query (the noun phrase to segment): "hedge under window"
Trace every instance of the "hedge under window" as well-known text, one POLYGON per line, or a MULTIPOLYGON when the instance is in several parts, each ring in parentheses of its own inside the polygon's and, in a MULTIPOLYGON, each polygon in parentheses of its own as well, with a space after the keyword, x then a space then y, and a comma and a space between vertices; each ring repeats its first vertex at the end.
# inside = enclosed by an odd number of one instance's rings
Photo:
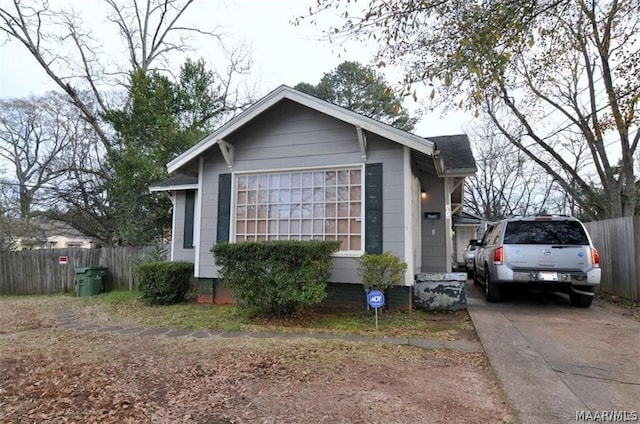
POLYGON ((338 240, 341 244, 341 251, 362 252, 362 173, 360 168, 340 169, 272 173, 253 175, 238 175, 236 181, 236 198, 234 215, 235 223, 235 241, 280 240, 338 240))

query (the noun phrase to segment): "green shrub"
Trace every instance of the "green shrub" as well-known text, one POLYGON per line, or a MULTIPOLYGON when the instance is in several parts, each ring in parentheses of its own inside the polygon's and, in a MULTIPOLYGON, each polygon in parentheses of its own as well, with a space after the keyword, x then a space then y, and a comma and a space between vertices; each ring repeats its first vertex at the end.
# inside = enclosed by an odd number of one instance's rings
POLYGON ((373 254, 365 253, 358 259, 359 265, 358 269, 366 292, 376 289, 384 292, 390 287, 394 285, 400 285, 404 280, 404 274, 407 268, 407 264, 403 262, 391 252, 388 251, 381 254, 373 254))
POLYGON ((223 243, 214 245, 211 249, 217 264, 221 267, 220 276, 223 285, 231 287, 237 307, 252 316, 269 316, 290 315, 322 301, 326 295, 326 282, 330 274, 332 265, 332 255, 339 250, 339 243, 334 241, 266 241, 260 242, 223 243))
POLYGON ((178 303, 184 300, 186 294, 190 288, 191 277, 193 276, 194 267, 193 263, 184 261, 170 262, 163 261, 161 262, 145 262, 135 265, 134 272, 138 280, 138 290, 142 293, 142 297, 148 304, 165 305, 178 303))

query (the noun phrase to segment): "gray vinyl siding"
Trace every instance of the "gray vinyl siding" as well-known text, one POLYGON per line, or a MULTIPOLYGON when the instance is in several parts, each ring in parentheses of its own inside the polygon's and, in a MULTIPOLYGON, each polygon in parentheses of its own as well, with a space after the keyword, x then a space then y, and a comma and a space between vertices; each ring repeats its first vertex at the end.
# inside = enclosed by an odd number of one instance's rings
POLYGON ((361 283, 357 268, 357 263, 355 258, 347 257, 334 257, 333 262, 333 266, 331 275, 328 282, 345 283, 361 283))
POLYGON ((422 203, 422 217, 421 221, 422 241, 422 272, 449 272, 446 265, 446 225, 445 196, 444 179, 433 176, 423 176, 421 178, 421 186, 426 189, 428 196, 427 200, 422 203), (440 219, 434 220, 424 219, 424 212, 440 212, 440 219))
POLYGON ((367 158, 369 163, 383 163, 383 251, 390 251, 404 261, 405 250, 404 245, 405 240, 404 225, 404 172, 403 147, 397 144, 376 136, 369 135, 368 140, 368 151, 367 158))
POLYGON ((185 191, 177 191, 175 195, 175 203, 173 206, 173 212, 175 215, 175 227, 172 236, 172 256, 174 261, 184 260, 193 262, 195 259, 195 248, 189 249, 184 249, 183 245, 184 235, 185 207, 185 197, 186 199, 185 191))
POLYGON ((310 109, 288 102, 284 102, 263 115, 255 119, 249 127, 235 135, 231 141, 235 146, 234 172, 261 170, 282 169, 305 167, 319 167, 344 164, 357 164, 361 162, 355 127, 310 109))
POLYGON ((212 149, 205 157, 203 166, 201 206, 200 233, 200 240, 198 241, 200 249, 199 256, 199 278, 218 278, 217 268, 210 248, 215 244, 217 236, 218 185, 219 174, 230 172, 221 155, 220 151, 212 149))
MULTIPOLYGON (((362 164, 356 130, 353 126, 300 105, 285 101, 255 119, 246 127, 225 139, 235 146, 233 172, 281 170, 296 168, 362 164)), ((376 136, 368 135, 368 163, 383 163, 383 247, 385 251, 390 250, 404 261, 403 151, 403 147, 398 144, 376 136)), ((216 238, 218 174, 229 172, 217 147, 211 150, 204 161, 199 278, 217 278, 217 271, 210 250, 216 238)), ((330 282, 359 283, 356 258, 336 256, 330 282)), ((232 189, 236 186, 234 178, 232 189)))

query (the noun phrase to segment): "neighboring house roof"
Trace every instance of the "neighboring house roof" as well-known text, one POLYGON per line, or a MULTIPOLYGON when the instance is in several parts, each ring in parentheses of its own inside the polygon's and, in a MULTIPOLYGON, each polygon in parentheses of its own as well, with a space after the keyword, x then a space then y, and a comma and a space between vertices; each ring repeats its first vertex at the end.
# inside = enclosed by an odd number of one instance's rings
POLYGON ((90 237, 86 236, 76 229, 67 223, 40 216, 36 216, 27 220, 16 218, 11 220, 11 226, 8 232, 11 238, 19 242, 19 244, 24 246, 39 245, 62 238, 89 244, 95 241, 90 237))
POLYGON ((463 211, 458 215, 453 215, 453 221, 455 225, 479 225, 485 222, 488 222, 488 220, 484 218, 478 216, 465 211, 463 211))
POLYGON ((446 136, 430 137, 428 138, 435 143, 437 149, 436 154, 440 159, 438 172, 442 175, 447 176, 468 175, 472 175, 476 173, 477 169, 476 165, 467 135, 463 134, 446 136))
POLYGON ((167 164, 168 173, 175 172, 217 144, 220 145, 225 143, 224 138, 239 129, 270 108, 281 101, 286 99, 305 106, 355 126, 359 128, 388 139, 430 156, 434 155, 435 145, 432 141, 393 127, 389 125, 301 92, 287 86, 281 85, 243 112, 232 119, 217 130, 203 139, 191 148, 167 164))
POLYGON ((161 191, 180 190, 197 189, 198 185, 198 179, 196 176, 192 176, 181 174, 178 174, 171 176, 164 180, 156 182, 149 186, 149 191, 161 191))

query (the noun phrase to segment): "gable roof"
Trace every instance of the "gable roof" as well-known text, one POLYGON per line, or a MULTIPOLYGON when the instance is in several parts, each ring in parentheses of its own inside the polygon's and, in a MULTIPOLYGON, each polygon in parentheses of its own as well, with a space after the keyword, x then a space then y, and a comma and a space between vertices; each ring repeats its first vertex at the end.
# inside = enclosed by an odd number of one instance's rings
POLYGON ((284 85, 281 85, 228 122, 167 164, 168 173, 173 173, 201 155, 210 148, 222 142, 226 136, 239 129, 264 112, 282 100, 286 99, 305 106, 383 137, 431 156, 434 152, 435 146, 432 141, 393 127, 389 125, 317 98, 284 85))
POLYGON ((489 221, 486 219, 463 210, 460 214, 454 214, 453 219, 454 224, 459 225, 480 225, 484 223, 489 221))
POLYGON ((149 186, 149 191, 153 192, 162 191, 180 190, 197 189, 198 187, 198 177, 181 174, 177 174, 160 181, 156 182, 149 186))
POLYGON ((477 168, 467 135, 465 134, 458 134, 458 135, 431 137, 428 138, 435 143, 437 151, 436 154, 440 159, 438 166, 438 173, 443 176, 458 175, 472 175, 476 173, 477 168))

